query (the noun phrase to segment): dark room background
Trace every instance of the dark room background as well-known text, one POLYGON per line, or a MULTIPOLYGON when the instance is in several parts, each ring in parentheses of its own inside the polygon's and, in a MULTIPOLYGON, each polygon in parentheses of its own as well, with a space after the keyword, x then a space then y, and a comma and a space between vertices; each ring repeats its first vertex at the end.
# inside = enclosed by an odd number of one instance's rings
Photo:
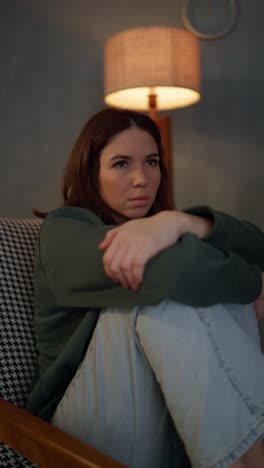
MULTIPOLYGON (((61 174, 66 160, 79 130, 89 115, 103 107, 103 48, 105 40, 115 33, 128 28, 150 25, 183 26, 180 14, 180 1, 172 0, 159 1, 153 0, 96 0, 5 0, 0 3, 0 52, 1 56, 0 81, 0 216, 29 217, 34 206, 42 210, 50 210, 60 203, 61 174)), ((222 39, 212 41, 202 41, 202 98, 200 103, 191 107, 170 112, 173 124, 173 161, 176 207, 182 208, 195 204, 207 204, 253 222, 264 229, 264 162, 263 109, 264 99, 263 84, 264 70, 263 47, 263 33, 264 1, 238 0, 239 14, 237 23, 233 31, 222 39)))

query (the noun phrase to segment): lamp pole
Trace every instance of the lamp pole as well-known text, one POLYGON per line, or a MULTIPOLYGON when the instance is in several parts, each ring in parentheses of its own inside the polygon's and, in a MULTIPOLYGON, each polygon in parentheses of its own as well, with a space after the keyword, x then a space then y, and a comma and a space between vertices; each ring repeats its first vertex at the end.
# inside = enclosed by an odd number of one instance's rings
POLYGON ((168 117, 158 117, 157 104, 157 94, 152 94, 152 90, 148 96, 149 102, 149 115, 152 119, 157 125, 159 129, 161 136, 163 151, 164 162, 167 170, 168 176, 168 187, 167 187, 170 206, 174 207, 175 204, 174 199, 173 186, 174 188, 173 179, 172 150, 171 135, 171 119, 168 117))
POLYGON ((150 94, 148 95, 149 109, 149 115, 155 122, 157 119, 157 95, 151 90, 150 89, 150 94))

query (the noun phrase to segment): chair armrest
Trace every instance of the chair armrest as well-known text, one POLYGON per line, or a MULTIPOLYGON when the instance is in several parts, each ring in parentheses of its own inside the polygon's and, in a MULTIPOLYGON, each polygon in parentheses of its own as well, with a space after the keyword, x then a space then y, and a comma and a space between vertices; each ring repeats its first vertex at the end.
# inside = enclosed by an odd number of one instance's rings
POLYGON ((15 450, 35 464, 39 465, 42 468, 56 468, 61 467, 88 468, 120 468, 125 466, 115 461, 103 454, 76 439, 52 425, 31 414, 25 410, 16 406, 8 401, 0 400, 0 440, 15 450))

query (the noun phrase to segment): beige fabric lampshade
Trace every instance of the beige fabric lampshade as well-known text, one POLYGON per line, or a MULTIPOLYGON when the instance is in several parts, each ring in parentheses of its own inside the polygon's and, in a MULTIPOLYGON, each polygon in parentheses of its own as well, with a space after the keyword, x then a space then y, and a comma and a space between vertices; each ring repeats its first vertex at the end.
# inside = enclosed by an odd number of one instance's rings
POLYGON ((182 29, 167 27, 145 27, 125 31, 115 35, 108 39, 105 44, 104 68, 105 76, 105 104, 116 107, 143 110, 149 110, 149 94, 157 94, 157 109, 161 110, 177 108, 187 106, 200 100, 200 53, 199 40, 192 34, 182 29))

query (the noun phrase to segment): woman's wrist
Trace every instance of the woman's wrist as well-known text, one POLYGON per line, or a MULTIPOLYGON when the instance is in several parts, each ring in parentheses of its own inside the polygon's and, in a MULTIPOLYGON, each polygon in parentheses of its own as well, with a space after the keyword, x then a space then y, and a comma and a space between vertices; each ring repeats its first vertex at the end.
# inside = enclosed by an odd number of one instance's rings
POLYGON ((195 234, 198 238, 203 239, 207 237, 209 235, 213 228, 213 221, 208 218, 204 218, 199 216, 193 215, 187 213, 181 212, 182 216, 182 231, 183 229, 182 235, 188 233, 195 234))
POLYGON ((175 210, 166 210, 160 212, 152 217, 154 222, 154 220, 158 221, 158 225, 163 227, 162 232, 169 232, 172 237, 172 242, 177 242, 180 237, 185 234, 190 233, 196 235, 198 238, 203 239, 209 235, 213 227, 213 221, 209 219, 194 215, 189 214, 181 211, 175 210))

